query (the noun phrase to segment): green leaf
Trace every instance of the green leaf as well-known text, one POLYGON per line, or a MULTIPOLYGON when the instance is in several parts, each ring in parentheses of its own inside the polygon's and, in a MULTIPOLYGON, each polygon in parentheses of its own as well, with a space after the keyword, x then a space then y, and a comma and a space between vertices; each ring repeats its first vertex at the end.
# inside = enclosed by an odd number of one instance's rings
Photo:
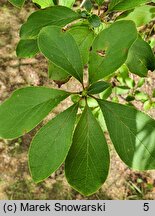
POLYGON ((150 100, 146 101, 145 101, 143 105, 143 109, 146 111, 149 111, 147 110, 151 109, 152 104, 150 100))
POLYGON ((145 78, 140 78, 137 84, 138 89, 139 88, 142 87, 145 83, 145 78))
POLYGON ((20 40, 17 46, 16 51, 17 56, 23 58, 27 58, 34 57, 39 51, 37 43, 37 40, 33 39, 29 39, 25 40, 26 39, 22 40, 24 39, 20 40))
MULTIPOLYGON (((98 107, 98 103, 97 102, 94 98, 90 97, 87 97, 87 103, 90 108, 93 108, 98 107)), ((86 101, 85 98, 80 98, 82 99, 78 98, 81 99, 79 101, 79 105, 81 109, 82 107, 82 111, 83 109, 86 105, 86 101)))
POLYGON ((26 87, 17 90, 13 92, 12 96, 3 103, 0 106, 0 137, 8 139, 11 139, 16 138, 28 132, 33 129, 36 125, 40 123, 44 117, 48 115, 49 112, 63 100, 69 96, 69 93, 62 91, 54 89, 43 87, 26 87))
POLYGON ((91 53, 90 51, 90 56, 89 61, 90 59, 89 68, 89 77, 90 83, 94 82, 100 79, 109 75, 114 72, 126 61, 129 49, 133 43, 137 38, 137 31, 135 25, 132 21, 118 21, 114 23, 110 26, 110 27, 102 31, 95 39, 93 43, 91 53))
POLYGON ((136 90, 135 95, 136 100, 141 100, 139 101, 144 102, 148 100, 149 99, 149 95, 146 93, 141 91, 137 91, 136 90))
POLYGON ((121 95, 129 93, 130 88, 126 86, 117 86, 113 88, 113 92, 118 95, 121 95))
POLYGON ((142 170, 155 169, 155 141, 154 137, 155 131, 155 120, 152 119, 147 115, 131 107, 111 102, 99 100, 98 101, 104 116, 109 133, 116 150, 122 160, 130 167, 137 170, 142 170))
POLYGON ((135 100, 135 98, 132 94, 128 94, 128 96, 124 99, 128 102, 130 102, 135 100))
POLYGON ((60 167, 60 166, 64 161, 66 157, 72 142, 72 139, 76 117, 78 106, 79 105, 75 104, 63 112, 58 115, 53 119, 47 123, 44 127, 41 128, 34 138, 31 144, 29 152, 29 165, 32 177, 35 182, 39 182, 50 176, 54 171, 60 167))
POLYGON ((100 188, 107 177, 109 168, 109 153, 106 141, 103 132, 88 106, 86 106, 79 121, 74 133, 73 139, 73 143, 70 149, 69 153, 65 162, 65 172, 67 180, 71 186, 81 193, 87 196, 96 192, 100 188))
POLYGON ((24 5, 25 1, 26 0, 9 0, 10 3, 19 8, 20 8, 24 5))
POLYGON ((123 79, 124 81, 128 76, 129 78, 129 71, 128 67, 124 64, 119 68, 119 74, 123 79))
POLYGON ((78 103, 80 101, 81 97, 79 94, 72 94, 71 97, 72 102, 74 103, 78 103))
POLYGON ((101 23, 101 21, 99 17, 97 15, 93 14, 94 15, 91 15, 88 19, 89 22, 92 27, 95 28, 99 27, 101 23))
POLYGON ((103 81, 98 81, 100 82, 96 82, 91 85, 88 89, 88 94, 97 94, 104 91, 106 89, 111 86, 111 84, 103 81))
POLYGON ((53 0, 32 0, 33 2, 39 5, 40 5, 40 6, 42 9, 48 7, 49 7, 54 5, 53 0))
POLYGON ((24 39, 32 39, 37 38, 37 36, 42 28, 46 26, 53 25, 61 26, 62 27, 71 22, 75 20, 80 18, 78 14, 72 10, 66 7, 62 6, 52 6, 54 7, 47 8, 43 10, 39 10, 31 14, 28 19, 26 23, 22 25, 20 33, 21 38, 24 39))
POLYGON ((103 99, 107 99, 112 93, 112 86, 110 86, 98 95, 101 97, 99 98, 103 99))
POLYGON ((51 62, 49 60, 48 65, 48 74, 50 79, 55 80, 62 80, 68 78, 69 74, 68 76, 68 73, 67 73, 62 69, 58 67, 51 62))
POLYGON ((132 78, 128 77, 125 79, 125 82, 130 89, 133 89, 135 85, 135 82, 132 78))
POLYGON ((103 4, 104 0, 95 0, 96 3, 100 6, 103 4))
POLYGON ((154 49, 155 45, 155 38, 153 37, 151 38, 150 39, 150 43, 149 43, 151 48, 154 49))
POLYGON ((43 28, 40 33, 38 39, 38 45, 40 50, 45 56, 46 57, 57 66, 61 68, 67 72, 69 74, 73 76, 81 82, 83 82, 83 67, 81 55, 77 45, 74 39, 70 33, 68 32, 63 32, 60 27, 56 26, 48 26, 44 28, 43 28))
POLYGON ((91 97, 87 97, 87 103, 90 108, 98 107, 98 103, 97 103, 96 99, 95 99, 91 97))
POLYGON ((111 100, 112 102, 119 103, 119 99, 118 96, 113 96, 111 100))
POLYGON ((100 108, 99 107, 95 109, 100 109, 98 111, 98 115, 96 117, 97 120, 103 131, 103 132, 107 132, 107 128, 106 125, 102 112, 100 108))
POLYGON ((87 64, 88 63, 89 55, 89 51, 95 37, 95 35, 93 31, 87 26, 83 26, 82 25, 78 26, 73 26, 69 31, 70 34, 72 35, 76 42, 80 51, 83 61, 83 64, 87 64))
POLYGON ((155 16, 155 7, 153 6, 148 5, 144 5, 136 8, 132 11, 130 13, 127 11, 122 14, 117 18, 120 20, 131 20, 135 22, 137 27, 138 27, 148 24, 155 16))
POLYGON ((131 72, 140 76, 143 77, 147 76, 148 70, 149 70, 153 71, 155 68, 155 57, 151 49, 151 48, 148 43, 143 40, 143 39, 139 37, 134 43, 130 49, 129 52, 128 57, 126 63, 130 71, 131 72))
POLYGON ((48 67, 48 74, 49 78, 55 81, 58 85, 58 87, 61 87, 61 85, 69 81, 69 80, 71 76, 66 73, 63 69, 58 67, 51 62, 49 60, 48 67))
POLYGON ((93 6, 92 2, 90 1, 92 0, 85 0, 82 5, 88 12, 90 12, 93 6))
POLYGON ((146 3, 151 2, 151 0, 111 0, 109 6, 109 11, 114 11, 114 10, 116 11, 129 10, 141 5, 141 4, 145 4, 146 3))
POLYGON ((61 5, 71 8, 75 2, 75 0, 59 0, 59 5, 61 5))
POLYGON ((83 109, 80 110, 83 110, 86 105, 86 101, 85 98, 81 98, 79 102, 79 107, 83 109))
POLYGON ((155 89, 153 89, 152 92, 152 97, 155 98, 155 89))

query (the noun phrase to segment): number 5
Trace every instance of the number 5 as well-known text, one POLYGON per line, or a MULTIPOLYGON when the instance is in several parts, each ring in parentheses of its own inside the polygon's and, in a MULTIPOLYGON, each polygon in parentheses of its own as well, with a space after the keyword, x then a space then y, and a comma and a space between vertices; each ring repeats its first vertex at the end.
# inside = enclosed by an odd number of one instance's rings
POLYGON ((144 211, 148 211, 149 209, 149 203, 144 203, 143 209, 144 211))

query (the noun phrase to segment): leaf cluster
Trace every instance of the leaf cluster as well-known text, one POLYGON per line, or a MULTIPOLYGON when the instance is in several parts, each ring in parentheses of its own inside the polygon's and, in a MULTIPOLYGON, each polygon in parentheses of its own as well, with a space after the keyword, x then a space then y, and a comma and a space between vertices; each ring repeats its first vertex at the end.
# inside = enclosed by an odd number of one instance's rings
MULTIPOLYGON (((108 130, 112 142, 119 156, 126 165, 134 169, 141 170, 155 169, 155 122, 152 118, 131 106, 121 104, 116 100, 111 101, 107 100, 113 92, 121 95, 123 90, 126 93, 135 88, 134 80, 128 74, 137 74, 140 78, 137 88, 140 88, 144 83, 144 79, 148 74, 148 70, 154 71, 155 67, 155 57, 150 45, 143 35, 140 32, 138 28, 148 23, 155 17, 155 11, 154 4, 148 4, 155 1, 141 0, 112 0, 108 3, 103 0, 98 0, 94 1, 88 0, 82 2, 81 7, 76 11, 71 8, 75 2, 74 0, 62 1, 64 0, 56 1, 48 0, 44 1, 36 0, 32 0, 41 8, 30 15, 26 22, 22 26, 20 32, 20 40, 18 44, 16 52, 18 57, 25 58, 33 57, 38 53, 42 53, 48 61, 49 78, 55 81, 59 87, 73 77, 78 80, 83 90, 79 92, 72 92, 44 87, 25 87, 17 90, 12 94, 10 98, 3 102, 0 107, 0 137, 7 139, 13 139, 19 137, 28 132, 38 125, 61 101, 71 96, 73 105, 58 115, 41 128, 32 140, 29 151, 29 165, 31 174, 34 181, 38 182, 42 181, 48 177, 65 162, 65 171, 66 177, 70 185, 82 194, 87 195, 95 193, 102 185, 105 181, 108 175, 110 162, 109 150, 104 132, 108 130), (83 81, 84 71, 87 66, 88 70, 88 84, 86 87, 83 81), (122 86, 116 86, 111 82, 111 77, 116 79, 121 83, 122 81, 122 86), (98 16, 94 10, 96 4, 98 9, 98 16)), ((136 89, 126 96, 126 101, 130 102, 137 97, 144 99, 142 95, 136 89)), ((25 1, 23 0, 8 0, 14 5, 18 7, 22 7, 25 1)))

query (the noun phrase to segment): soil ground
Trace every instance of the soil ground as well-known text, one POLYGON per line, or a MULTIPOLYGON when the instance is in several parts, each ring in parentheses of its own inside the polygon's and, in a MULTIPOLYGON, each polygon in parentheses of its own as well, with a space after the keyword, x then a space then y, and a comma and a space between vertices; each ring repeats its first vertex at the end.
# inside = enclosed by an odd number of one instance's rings
MULTIPOLYGON (((65 179, 63 166, 44 182, 38 184, 34 184, 29 173, 27 161, 27 153, 32 138, 40 126, 55 115, 69 106, 71 100, 66 100, 60 105, 34 130, 20 138, 15 140, 0 140, 0 199, 79 199, 155 199, 155 171, 141 172, 137 172, 129 169, 119 158, 115 152, 108 137, 108 142, 111 155, 111 165, 107 181, 97 193, 89 197, 84 197, 70 187, 65 179)), ((51 80, 48 79, 47 74, 47 63, 43 56, 39 55, 31 59, 19 59, 16 57, 15 48, 19 40, 19 30, 21 25, 26 19, 31 12, 35 10, 35 9, 30 3, 20 11, 12 6, 5 0, 1 0, 0 3, 0 102, 4 101, 14 90, 24 86, 48 86, 57 88, 56 84, 51 80)), ((147 92, 152 91, 155 85, 155 75, 151 74, 144 87, 147 92)), ((79 85, 73 78, 68 84, 63 85, 63 89, 76 90, 80 89, 79 85)), ((151 110, 149 114, 155 117, 155 110, 151 110)), ((140 105, 137 103, 137 107, 141 109, 140 105)))

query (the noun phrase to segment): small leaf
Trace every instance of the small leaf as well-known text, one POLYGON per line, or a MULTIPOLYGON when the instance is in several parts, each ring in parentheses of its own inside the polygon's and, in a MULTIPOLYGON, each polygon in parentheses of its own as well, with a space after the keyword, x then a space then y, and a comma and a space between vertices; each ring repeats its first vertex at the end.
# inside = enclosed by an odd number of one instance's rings
POLYGON ((103 4, 104 0, 95 0, 96 3, 100 6, 103 4))
POLYGON ((151 38, 150 39, 150 47, 153 49, 155 46, 155 38, 153 37, 151 38))
POLYGON ((143 92, 137 91, 136 90, 135 95, 136 100, 139 100, 143 102, 147 101, 149 98, 148 94, 147 94, 143 92))
POLYGON ((113 92, 118 95, 128 94, 128 93, 130 89, 129 87, 125 86, 117 86, 113 88, 113 92))
POLYGON ((78 106, 79 105, 75 104, 63 112, 58 115, 53 119, 49 121, 46 125, 41 128, 32 141, 29 152, 29 165, 32 177, 35 182, 39 182, 50 176, 54 171, 60 167, 60 166, 64 161, 66 157, 72 142, 72 138, 76 119, 76 115, 78 106))
POLYGON ((93 31, 88 27, 90 26, 85 26, 79 25, 81 26, 74 26, 70 28, 69 33, 72 35, 76 42, 80 51, 83 61, 83 64, 87 64, 88 63, 89 55, 89 51, 95 37, 95 35, 93 31))
POLYGON ((62 69, 70 75, 73 76, 81 82, 83 82, 83 67, 81 55, 77 45, 74 39, 70 33, 68 32, 63 32, 60 27, 56 26, 48 26, 44 28, 43 28, 40 33, 38 39, 38 45, 40 50, 45 56, 46 57, 57 66, 62 69))
POLYGON ((19 8, 20 8, 24 5, 25 1, 26 0, 9 0, 10 3, 19 8))
POLYGON ((80 18, 79 14, 68 8, 63 6, 52 6, 54 7, 47 8, 43 10, 39 10, 31 14, 28 19, 26 23, 23 24, 20 31, 20 35, 22 39, 36 39, 41 29, 46 26, 53 25, 61 26, 62 27, 71 22, 75 20, 80 18))
POLYGON ((101 22, 100 18, 96 15, 94 14, 90 16, 88 20, 90 24, 93 28, 96 28, 100 26, 101 22))
POLYGON ((82 6, 89 12, 90 12, 93 6, 91 0, 85 0, 82 6))
POLYGON ((147 24, 153 19, 155 18, 155 7, 153 6, 148 5, 145 5, 138 7, 131 11, 130 13, 127 11, 120 15, 117 19, 120 20, 131 20, 135 22, 137 27, 143 26, 147 24))
POLYGON ((54 89, 43 87, 26 87, 17 90, 13 92, 12 96, 3 103, 0 106, 0 137, 7 139, 11 139, 16 138, 28 132, 34 128, 35 126, 41 122, 43 118, 47 116, 49 112, 63 100, 69 96, 69 93, 62 91, 54 89))
POLYGON ((103 92, 99 94, 101 99, 105 99, 104 100, 108 98, 112 93, 112 86, 109 86, 108 88, 103 91, 103 92))
POLYGON ((33 2, 39 5, 41 6, 39 7, 43 8, 41 9, 49 7, 54 5, 53 0, 32 0, 33 2))
POLYGON ((72 94, 71 97, 72 102, 74 103, 78 103, 81 98, 79 94, 72 94))
POLYGON ((87 98, 87 103, 90 108, 98 107, 98 103, 97 102, 94 98, 90 97, 87 98))
POLYGON ((143 105, 143 109, 146 111, 150 109, 151 109, 152 103, 148 100, 149 101, 145 101, 143 105))
POLYGON ((152 93, 152 97, 154 97, 155 99, 155 89, 153 89, 152 93))
POLYGON ((129 77, 128 76, 125 80, 125 81, 127 85, 130 89, 133 89, 135 85, 135 81, 129 77))
POLYGON ((145 82, 145 78, 140 78, 137 84, 138 89, 139 88, 143 86, 145 82))
POLYGON ((108 148, 103 132, 88 106, 86 106, 76 128, 74 134, 73 139, 73 143, 71 147, 68 155, 65 162, 65 171, 67 180, 71 186, 81 193, 87 196, 96 192, 100 188, 107 177, 109 168, 109 153, 108 148))
POLYGON ((112 102, 119 103, 119 99, 118 96, 114 96, 113 98, 112 96, 112 102))
POLYGON ((150 108, 155 108, 155 102, 152 102, 152 107, 150 108))
POLYGON ((65 6, 71 8, 75 2, 75 0, 59 0, 59 5, 65 6))
POLYGON ((111 86, 111 84, 103 81, 99 81, 94 83, 88 88, 88 94, 98 94, 102 92, 106 89, 111 86))
POLYGON ((139 37, 134 43, 130 49, 129 52, 128 57, 126 63, 130 71, 131 72, 138 75, 142 77, 147 76, 148 70, 149 70, 153 71, 155 68, 155 57, 151 49, 151 48, 148 43, 143 40, 143 39, 139 37))
POLYGON ((154 137, 155 131, 155 120, 152 119, 147 115, 131 107, 111 102, 99 100, 98 101, 104 116, 109 133, 116 150, 122 160, 130 167, 137 170, 144 170, 155 169, 155 141, 154 137))
POLYGON ((150 0, 111 0, 109 6, 109 11, 119 11, 126 10, 130 10, 142 4, 144 4, 152 1, 150 0))
POLYGON ((89 77, 90 83, 92 83, 96 81, 109 75, 114 72, 126 61, 129 49, 133 43, 137 38, 137 31, 135 25, 132 21, 119 21, 114 23, 108 28, 107 28, 98 34, 93 43, 91 53, 90 51, 89 66, 89 77))
MULTIPOLYGON (((118 74, 117 77, 116 77, 119 82, 122 86, 125 85, 126 85, 124 78, 120 75, 122 74, 118 74)), ((129 77, 128 75, 127 77, 129 77)))
POLYGON ((35 56, 39 51, 37 43, 37 40, 33 39, 29 39, 25 40, 26 39, 22 40, 24 39, 20 40, 17 46, 16 51, 17 56, 21 58, 30 58, 35 56))
POLYGON ((82 108, 81 110, 83 110, 83 109, 86 105, 86 101, 85 98, 81 98, 81 100, 79 102, 79 107, 82 108))
POLYGON ((124 64, 119 68, 120 75, 123 79, 127 79, 125 78, 129 77, 129 72, 128 67, 124 64))
POLYGON ((85 19, 89 17, 89 13, 85 10, 81 11, 80 9, 79 13, 82 19, 83 18, 85 19))
POLYGON ((128 102, 135 100, 135 97, 133 95, 130 94, 124 99, 128 102))

